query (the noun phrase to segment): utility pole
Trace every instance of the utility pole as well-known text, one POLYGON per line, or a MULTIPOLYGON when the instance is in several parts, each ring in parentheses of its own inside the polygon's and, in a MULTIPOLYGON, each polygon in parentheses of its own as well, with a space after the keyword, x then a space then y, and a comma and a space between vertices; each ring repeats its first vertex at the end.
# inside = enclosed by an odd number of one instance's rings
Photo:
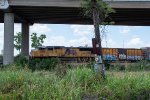
POLYGON ((100 32, 99 25, 101 22, 101 21, 99 17, 99 11, 97 9, 97 5, 98 7, 97 2, 96 0, 92 0, 93 6, 93 21, 95 34, 95 38, 96 48, 95 46, 97 53, 96 51, 97 56, 95 57, 96 63, 94 66, 95 71, 99 71, 98 72, 100 71, 103 78, 105 77, 105 67, 103 63, 102 48, 101 41, 100 32))

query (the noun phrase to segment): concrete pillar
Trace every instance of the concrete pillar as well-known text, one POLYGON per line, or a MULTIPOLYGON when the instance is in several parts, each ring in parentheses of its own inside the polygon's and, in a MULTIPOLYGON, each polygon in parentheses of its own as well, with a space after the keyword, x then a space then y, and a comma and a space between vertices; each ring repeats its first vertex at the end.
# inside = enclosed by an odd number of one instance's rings
POLYGON ((22 23, 22 39, 21 50, 21 54, 26 57, 29 57, 29 24, 27 23, 22 23))
POLYGON ((3 62, 4 66, 5 65, 13 63, 14 59, 14 14, 12 13, 5 13, 4 16, 4 47, 3 62))

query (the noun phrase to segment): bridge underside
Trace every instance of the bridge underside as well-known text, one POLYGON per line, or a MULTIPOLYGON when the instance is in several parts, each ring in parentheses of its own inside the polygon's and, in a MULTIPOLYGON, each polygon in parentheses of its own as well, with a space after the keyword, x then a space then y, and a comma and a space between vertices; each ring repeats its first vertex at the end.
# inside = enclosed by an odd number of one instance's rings
MULTIPOLYGON (((91 19, 84 16, 81 8, 69 7, 37 7, 33 6, 35 7, 28 6, 30 7, 24 6, 11 6, 11 13, 12 11, 15 15, 15 23, 19 23, 28 22, 32 24, 35 23, 55 24, 92 24, 92 20, 91 19)), ((115 23, 115 25, 126 25, 145 26, 149 26, 150 24, 150 9, 148 8, 142 8, 138 9, 136 8, 132 9, 124 8, 118 8, 114 10, 116 10, 116 13, 110 15, 110 17, 105 20, 108 21, 114 21, 115 23)), ((3 23, 4 21, 4 15, 3 11, 0 11, 0 23, 3 23)))

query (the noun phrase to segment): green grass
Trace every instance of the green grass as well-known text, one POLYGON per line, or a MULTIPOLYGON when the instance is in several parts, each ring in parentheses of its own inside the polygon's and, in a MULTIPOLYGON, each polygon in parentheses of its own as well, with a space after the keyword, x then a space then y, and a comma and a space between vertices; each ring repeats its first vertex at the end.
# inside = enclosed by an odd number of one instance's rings
POLYGON ((1 70, 0 73, 0 100, 80 100, 83 98, 95 98, 113 100, 132 100, 137 99, 142 100, 149 99, 150 97, 150 72, 143 72, 145 71, 137 72, 107 72, 107 75, 105 80, 103 80, 100 76, 100 75, 94 73, 93 70, 86 68, 76 68, 78 69, 73 69, 67 70, 66 74, 62 76, 58 75, 54 72, 44 71, 36 71, 32 73, 30 70, 1 70))

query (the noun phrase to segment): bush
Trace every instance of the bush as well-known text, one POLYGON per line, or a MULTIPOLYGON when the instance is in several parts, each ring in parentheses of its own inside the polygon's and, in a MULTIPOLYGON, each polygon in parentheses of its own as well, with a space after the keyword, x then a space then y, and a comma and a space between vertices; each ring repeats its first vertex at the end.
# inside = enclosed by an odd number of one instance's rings
POLYGON ((126 70, 125 69, 125 65, 124 65, 117 63, 114 65, 110 65, 110 66, 109 70, 122 71, 126 70))
POLYGON ((146 70, 150 70, 150 63, 147 61, 141 60, 143 61, 136 62, 138 63, 129 64, 126 69, 128 71, 135 71, 146 70))
POLYGON ((125 71, 123 70, 130 71, 140 71, 145 70, 146 71, 150 71, 150 62, 143 60, 138 62, 132 63, 125 63, 119 64, 121 63, 115 63, 114 65, 110 65, 110 69, 109 67, 110 70, 121 71, 125 71))
POLYGON ((31 71, 38 70, 52 70, 60 63, 59 59, 55 58, 47 58, 39 59, 41 58, 37 58, 33 59, 30 59, 29 62, 29 68, 33 70, 31 71))
POLYGON ((108 70, 110 69, 110 64, 111 62, 107 60, 104 60, 104 64, 107 71, 108 70))
POLYGON ((27 64, 28 66, 28 59, 25 57, 21 55, 17 55, 14 60, 14 63, 16 66, 24 68, 27 64))

